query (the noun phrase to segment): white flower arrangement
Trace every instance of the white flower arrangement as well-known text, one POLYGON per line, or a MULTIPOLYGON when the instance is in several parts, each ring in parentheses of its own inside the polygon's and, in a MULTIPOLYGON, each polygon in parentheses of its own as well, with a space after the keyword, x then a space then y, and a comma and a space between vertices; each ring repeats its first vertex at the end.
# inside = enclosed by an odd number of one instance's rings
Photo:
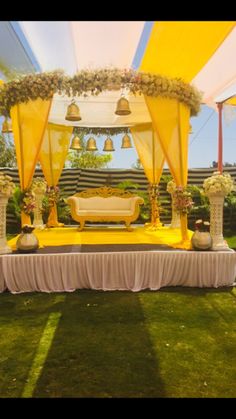
POLYGON ((38 178, 34 178, 32 183, 31 190, 35 193, 45 193, 47 188, 47 184, 45 180, 43 178, 37 177, 38 178))
POLYGON ((167 191, 168 193, 173 194, 175 192, 176 188, 176 184, 174 180, 170 180, 167 184, 167 191))
POLYGON ((6 175, 2 172, 0 172, 0 193, 3 194, 10 196, 13 194, 15 188, 15 184, 12 182, 12 178, 10 176, 6 175))
POLYGON ((205 194, 207 195, 212 194, 222 193, 226 196, 227 195, 234 190, 235 190, 234 182, 230 174, 226 173, 221 174, 218 170, 217 172, 214 172, 212 176, 204 180, 203 186, 205 194))

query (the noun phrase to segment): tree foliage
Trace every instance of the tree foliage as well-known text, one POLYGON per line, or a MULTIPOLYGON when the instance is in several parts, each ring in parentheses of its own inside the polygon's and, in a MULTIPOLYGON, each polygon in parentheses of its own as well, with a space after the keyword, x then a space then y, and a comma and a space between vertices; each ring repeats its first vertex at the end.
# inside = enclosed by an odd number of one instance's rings
POLYGON ((12 142, 6 140, 3 135, 0 135, 0 167, 16 167, 16 159, 15 148, 12 142))
POLYGON ((112 156, 109 152, 109 154, 102 154, 98 152, 92 151, 86 151, 86 146, 84 138, 84 134, 80 135, 80 142, 82 149, 81 151, 71 150, 69 151, 67 159, 67 165, 72 168, 92 168, 96 169, 101 168, 106 168, 108 167, 108 163, 112 160, 112 156))

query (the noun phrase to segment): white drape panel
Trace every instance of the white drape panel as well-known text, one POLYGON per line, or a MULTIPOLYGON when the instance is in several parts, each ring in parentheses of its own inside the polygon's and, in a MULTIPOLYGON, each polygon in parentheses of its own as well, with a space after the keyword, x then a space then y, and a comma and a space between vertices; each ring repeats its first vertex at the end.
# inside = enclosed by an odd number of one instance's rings
POLYGON ((48 292, 73 291, 77 289, 118 290, 124 290, 139 291, 143 289, 157 290, 166 286, 211 287, 228 286, 233 284, 236 273, 236 253, 222 252, 193 252, 175 251, 151 252, 147 252, 82 253, 37 255, 5 255, 0 257, 1 281, 2 279, 1 290, 6 288, 13 293, 39 291, 48 292))

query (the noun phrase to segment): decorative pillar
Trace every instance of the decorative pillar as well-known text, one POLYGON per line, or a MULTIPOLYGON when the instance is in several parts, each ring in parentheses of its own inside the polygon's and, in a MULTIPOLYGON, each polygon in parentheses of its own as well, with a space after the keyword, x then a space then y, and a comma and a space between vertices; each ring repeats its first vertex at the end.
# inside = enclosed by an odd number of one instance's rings
POLYGON ((170 228, 180 228, 181 226, 180 218, 180 214, 176 211, 173 203, 173 195, 171 192, 172 206, 172 216, 170 228))
POLYGON ((212 246, 212 250, 223 250, 234 251, 230 249, 227 243, 223 237, 223 208, 225 195, 222 191, 217 193, 208 193, 207 195, 209 199, 210 203, 210 233, 212 237, 213 242, 212 246))
POLYGON ((41 229, 45 228, 45 224, 43 223, 42 214, 42 202, 45 195, 47 186, 46 182, 43 178, 37 177, 33 179, 33 180, 31 188, 33 193, 34 193, 35 199, 34 217, 34 219, 33 224, 35 228, 41 229))
POLYGON ((34 219, 33 224, 35 228, 44 228, 45 226, 44 222, 43 224, 42 213, 42 203, 44 196, 44 192, 43 194, 41 190, 38 194, 36 189, 35 191, 34 189, 35 197, 35 204, 34 215, 34 219))
POLYGON ((0 194, 0 254, 7 254, 12 252, 11 248, 7 245, 6 230, 6 209, 9 197, 9 195, 1 193, 0 194))

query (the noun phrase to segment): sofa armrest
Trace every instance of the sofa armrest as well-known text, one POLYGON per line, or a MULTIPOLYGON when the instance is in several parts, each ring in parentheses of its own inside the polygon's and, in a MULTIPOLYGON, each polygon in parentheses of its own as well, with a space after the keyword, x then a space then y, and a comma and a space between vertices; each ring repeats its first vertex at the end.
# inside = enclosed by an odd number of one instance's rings
POLYGON ((144 202, 143 198, 142 198, 138 196, 137 196, 133 198, 131 202, 131 210, 134 211, 136 207, 139 207, 139 205, 143 205, 144 203, 144 202))
POLYGON ((76 210, 75 211, 79 210, 79 198, 73 196, 68 198, 67 199, 66 201, 71 208, 72 209, 76 210))

